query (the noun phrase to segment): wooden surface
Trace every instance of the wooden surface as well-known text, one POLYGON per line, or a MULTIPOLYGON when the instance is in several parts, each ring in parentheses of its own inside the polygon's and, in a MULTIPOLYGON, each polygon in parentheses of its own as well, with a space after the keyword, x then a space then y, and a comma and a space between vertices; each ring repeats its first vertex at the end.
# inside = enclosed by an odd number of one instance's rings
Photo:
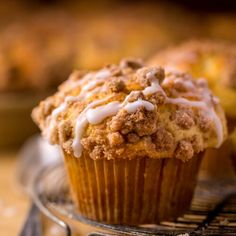
MULTIPOLYGON (((17 180, 16 173, 18 167, 17 152, 0 152, 0 236, 18 236, 21 231, 23 225, 27 216, 30 205, 30 200, 28 196, 24 192, 17 180)), ((64 236, 65 234, 62 228, 54 224, 45 217, 42 217, 43 227, 42 225, 43 235, 46 236, 64 236)), ((83 231, 80 235, 86 235, 87 229, 83 231)), ((73 235, 79 235, 77 234, 73 233, 73 235)))
POLYGON ((28 210, 29 200, 26 194, 22 190, 17 182, 16 176, 17 160, 16 156, 17 156, 16 152, 6 153, 8 152, 0 152, 0 235, 13 236, 17 236, 19 233, 23 224, 28 210))

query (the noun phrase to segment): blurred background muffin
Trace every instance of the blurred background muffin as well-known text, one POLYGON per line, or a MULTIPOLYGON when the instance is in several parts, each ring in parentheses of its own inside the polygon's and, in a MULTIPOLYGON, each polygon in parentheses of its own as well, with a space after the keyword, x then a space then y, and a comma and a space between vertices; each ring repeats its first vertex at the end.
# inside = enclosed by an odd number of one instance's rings
POLYGON ((62 12, 57 11, 45 11, 30 15, 25 16, 18 22, 11 23, 0 32, 0 125, 1 134, 0 141, 0 147, 5 147, 19 144, 27 137, 37 130, 30 119, 30 110, 40 99, 50 93, 61 82, 66 78, 73 67, 74 49, 73 50, 74 38, 75 21, 68 15, 62 12))
MULTIPOLYGON (((189 73, 198 78, 206 78, 214 94, 218 96, 223 107, 226 113, 229 132, 231 133, 236 124, 236 112, 235 108, 236 98, 236 44, 223 41, 205 40, 199 40, 197 41, 190 41, 178 46, 160 52, 150 60, 149 64, 154 65, 159 64, 164 66, 168 66, 168 70, 180 70, 189 73)), ((207 158, 204 158, 203 166, 202 170, 206 175, 210 174, 216 177, 233 177, 232 166, 229 158, 232 147, 228 139, 219 151, 214 149, 207 152, 207 158), (214 156, 218 157, 217 162, 214 156)))

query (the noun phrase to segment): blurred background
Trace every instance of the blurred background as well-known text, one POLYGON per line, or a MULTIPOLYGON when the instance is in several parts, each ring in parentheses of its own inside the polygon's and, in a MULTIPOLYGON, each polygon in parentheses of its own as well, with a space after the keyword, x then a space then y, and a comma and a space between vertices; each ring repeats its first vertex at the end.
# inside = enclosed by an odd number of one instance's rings
POLYGON ((52 93, 61 82, 68 78, 69 74, 76 69, 89 70, 98 68, 109 63, 114 63, 125 57, 139 57, 147 59, 163 48, 180 43, 188 39, 203 38, 223 39, 232 42, 236 42, 236 0, 204 0, 193 1, 189 0, 137 1, 102 0, 98 1, 34 0, 12 0, 0 2, 0 153, 0 182, 1 186, 0 193, 0 235, 16 235, 22 224, 28 204, 24 197, 16 195, 13 176, 17 163, 16 156, 20 146, 27 138, 38 131, 30 116, 32 108, 43 98, 52 93), (11 228, 13 219, 15 223, 11 228))
POLYGON ((235 12, 236 4, 234 0, 216 1, 211 0, 205 1, 188 1, 184 0, 178 1, 171 0, 167 1, 120 1, 116 0, 86 1, 68 1, 44 0, 27 1, 14 0, 1 2, 0 9, 0 130, 0 147, 6 148, 20 145, 27 137, 37 131, 30 118, 30 112, 33 106, 44 97, 53 92, 59 83, 65 80, 74 69, 95 69, 110 63, 114 63, 125 57, 141 57, 145 60, 159 50, 188 39, 199 38, 210 38, 225 39, 229 41, 236 41, 236 16, 235 12))

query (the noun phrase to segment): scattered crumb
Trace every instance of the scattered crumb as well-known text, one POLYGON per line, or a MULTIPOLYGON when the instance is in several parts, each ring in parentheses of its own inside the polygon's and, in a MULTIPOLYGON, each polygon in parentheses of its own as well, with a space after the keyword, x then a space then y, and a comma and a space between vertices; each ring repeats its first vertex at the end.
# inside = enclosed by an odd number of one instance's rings
POLYGON ((14 207, 8 207, 3 209, 2 208, 1 214, 3 217, 8 218, 15 216, 17 213, 17 209, 14 207))

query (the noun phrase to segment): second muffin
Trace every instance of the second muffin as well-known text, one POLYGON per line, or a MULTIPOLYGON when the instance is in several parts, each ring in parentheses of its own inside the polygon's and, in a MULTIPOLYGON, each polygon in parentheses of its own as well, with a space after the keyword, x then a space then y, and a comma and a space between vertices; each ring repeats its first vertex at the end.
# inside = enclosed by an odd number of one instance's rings
POLYGON ((174 73, 165 74, 163 69, 159 67, 144 67, 141 62, 132 60, 124 60, 118 65, 111 65, 101 70, 88 73, 75 72, 60 88, 56 94, 42 102, 33 112, 33 118, 41 129, 44 136, 49 139, 51 143, 60 145, 63 150, 73 198, 81 214, 91 219, 116 224, 131 224, 156 223, 163 220, 174 219, 185 212, 189 207, 195 188, 198 170, 204 150, 210 147, 220 147, 227 134, 224 114, 216 97, 212 96, 204 80, 193 80, 188 74, 174 73))

